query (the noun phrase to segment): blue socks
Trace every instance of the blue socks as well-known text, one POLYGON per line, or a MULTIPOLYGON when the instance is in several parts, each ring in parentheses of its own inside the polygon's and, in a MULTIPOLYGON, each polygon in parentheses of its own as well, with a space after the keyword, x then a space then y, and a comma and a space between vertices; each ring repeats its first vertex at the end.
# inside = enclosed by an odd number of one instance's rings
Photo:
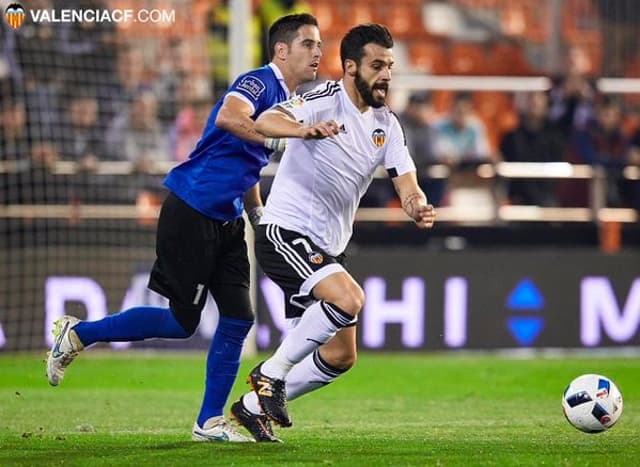
POLYGON ((238 372, 243 343, 253 323, 253 320, 243 320, 220 316, 216 332, 212 340, 208 355, 207 362, 205 391, 201 409, 197 422, 201 428, 209 418, 222 415, 224 407, 238 372))
MULTIPOLYGON (((253 320, 236 319, 220 316, 217 328, 211 343, 207 359, 205 392, 200 413, 198 417, 198 424, 202 427, 208 418, 221 415, 236 377, 240 362, 240 355, 245 338, 253 324, 253 320)), ((97 342, 130 341, 137 341, 149 338, 188 338, 191 334, 180 325, 169 308, 141 306, 116 313, 94 322, 82 321, 75 326, 74 330, 83 344, 87 346, 97 342)))
POLYGON ((133 341, 138 341, 150 338, 187 338, 192 334, 184 329, 176 320, 171 310, 167 308, 143 306, 128 309, 93 322, 87 321, 82 321, 73 328, 83 344, 88 346, 96 342, 133 341))

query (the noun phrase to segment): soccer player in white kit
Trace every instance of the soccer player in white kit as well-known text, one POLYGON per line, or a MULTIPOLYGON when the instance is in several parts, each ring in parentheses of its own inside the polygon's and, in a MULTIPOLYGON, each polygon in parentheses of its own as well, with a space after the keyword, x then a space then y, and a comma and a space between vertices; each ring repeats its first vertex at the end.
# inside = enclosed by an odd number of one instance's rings
POLYGON ((435 212, 417 183, 415 166, 406 146, 402 129, 395 114, 385 105, 393 63, 393 39, 386 27, 376 24, 354 26, 344 37, 341 44, 341 57, 344 73, 341 81, 329 81, 302 96, 295 97, 262 114, 256 122, 256 129, 267 137, 289 138, 256 234, 256 255, 264 272, 285 291, 286 316, 293 320, 294 327, 271 357, 256 367, 248 376, 253 390, 232 405, 232 414, 240 412, 260 415, 264 413, 281 426, 292 426, 286 402, 327 384, 349 369, 356 361, 356 320, 364 302, 363 290, 343 266, 343 252, 351 236, 355 213, 361 198, 370 184, 377 166, 383 165, 387 170, 405 210, 419 228, 431 228, 435 220, 435 212))

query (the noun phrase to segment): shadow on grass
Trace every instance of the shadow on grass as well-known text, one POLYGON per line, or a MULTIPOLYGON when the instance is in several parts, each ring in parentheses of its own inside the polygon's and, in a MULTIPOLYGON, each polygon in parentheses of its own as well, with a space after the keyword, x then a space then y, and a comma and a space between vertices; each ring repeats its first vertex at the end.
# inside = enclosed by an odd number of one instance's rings
POLYGON ((18 466, 23 465, 89 465, 93 466, 108 465, 132 465, 137 467, 163 465, 188 465, 192 466, 218 464, 227 465, 250 459, 257 461, 264 460, 264 454, 277 452, 283 445, 278 443, 246 443, 200 442, 190 440, 160 441, 146 435, 131 435, 125 439, 121 437, 72 436, 36 436, 25 438, 18 436, 0 439, 0 465, 18 466))

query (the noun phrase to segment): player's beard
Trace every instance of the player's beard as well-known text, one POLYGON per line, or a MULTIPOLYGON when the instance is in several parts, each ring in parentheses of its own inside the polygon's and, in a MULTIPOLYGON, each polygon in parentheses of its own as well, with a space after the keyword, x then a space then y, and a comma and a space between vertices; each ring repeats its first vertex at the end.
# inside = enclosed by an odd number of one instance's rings
POLYGON ((386 101, 385 97, 379 99, 374 96, 373 91, 376 88, 380 88, 385 90, 385 96, 388 91, 388 84, 384 82, 378 85, 370 86, 368 84, 362 77, 358 69, 355 76, 355 84, 358 91, 362 97, 366 104, 374 108, 379 108, 385 105, 386 101))

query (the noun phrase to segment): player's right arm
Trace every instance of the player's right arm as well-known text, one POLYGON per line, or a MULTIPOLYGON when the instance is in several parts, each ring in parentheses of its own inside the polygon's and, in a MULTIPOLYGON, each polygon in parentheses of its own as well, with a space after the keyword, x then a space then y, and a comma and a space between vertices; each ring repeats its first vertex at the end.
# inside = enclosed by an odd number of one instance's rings
POLYGON ((233 95, 227 95, 224 100, 222 105, 219 110, 215 122, 216 126, 230 132, 242 139, 255 142, 261 144, 265 144, 265 137, 256 130, 255 123, 251 118, 255 110, 249 103, 242 99, 233 95))
POLYGON ((255 129, 264 136, 275 138, 287 138, 320 139, 333 136, 339 133, 339 124, 334 120, 325 121, 312 124, 307 124, 298 121, 285 109, 281 107, 275 107, 261 114, 257 119, 255 123, 255 129))

